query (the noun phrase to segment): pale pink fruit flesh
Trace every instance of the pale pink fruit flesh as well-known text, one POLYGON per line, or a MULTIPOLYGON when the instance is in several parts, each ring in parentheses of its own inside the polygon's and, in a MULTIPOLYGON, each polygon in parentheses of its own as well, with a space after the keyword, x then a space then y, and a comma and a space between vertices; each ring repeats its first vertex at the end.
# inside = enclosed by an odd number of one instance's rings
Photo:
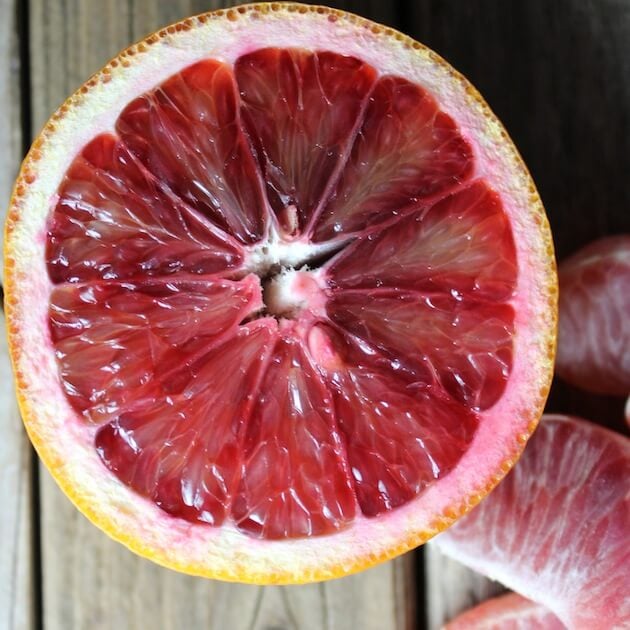
POLYGON ((263 48, 239 58, 234 67, 212 60, 199 61, 130 103, 117 120, 116 134, 99 135, 83 148, 66 173, 48 229, 47 258, 51 282, 50 329, 67 398, 85 420, 98 426, 94 445, 103 462, 119 479, 175 517, 216 526, 229 521, 251 536, 274 539, 328 534, 348 526, 358 513, 371 517, 406 503, 452 470, 471 444, 484 412, 500 398, 511 372, 515 312, 509 302, 516 286, 517 266, 512 230, 498 195, 483 180, 473 179, 474 163, 471 146, 431 96, 419 86, 397 77, 382 76, 362 61, 335 53, 263 48), (309 253, 292 262, 266 257, 267 246, 309 253))
POLYGON ((620 235, 601 239, 584 248, 562 263, 559 268, 560 297, 559 302, 559 325, 556 370, 560 377, 575 386, 596 393, 626 396, 630 391, 630 287, 630 235, 620 235))
POLYGON ((550 611, 541 605, 526 599, 515 593, 509 593, 504 595, 488 600, 463 613, 446 625, 444 630, 563 630, 567 627, 550 611))
POLYGON ((583 420, 570 416, 545 416, 514 469, 482 503, 448 530, 436 538, 436 542, 444 552, 476 570, 497 580, 524 596, 548 607, 569 627, 607 630, 624 626, 630 622, 630 595, 627 576, 630 559, 628 536, 630 529, 630 500, 627 481, 630 474, 630 439, 583 420))

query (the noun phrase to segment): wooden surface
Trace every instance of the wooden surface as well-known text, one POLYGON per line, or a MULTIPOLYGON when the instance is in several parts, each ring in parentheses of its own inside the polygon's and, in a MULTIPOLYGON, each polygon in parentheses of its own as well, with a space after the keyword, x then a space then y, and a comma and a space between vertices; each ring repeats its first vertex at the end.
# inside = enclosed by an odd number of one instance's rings
MULTIPOLYGON (((22 142, 21 109, 20 63, 17 8, 19 0, 0 0, 0 137, 2 141, 2 149, 0 153, 0 219, 4 225, 4 218, 14 180, 18 170, 23 150, 22 142)), ((3 244, 0 238, 0 256, 2 253, 3 244)), ((3 271, 0 266, 0 282, 3 271)))
MULTIPOLYGON (((90 630, 165 629, 368 629, 437 628, 450 617, 500 588, 428 548, 354 577, 323 584, 300 587, 248 587, 183 577, 137 558, 89 525, 59 492, 44 470, 32 476, 31 452, 24 438, 10 386, 5 345, 0 344, 0 499, 3 509, 0 525, 0 629, 90 630)), ((434 48, 473 81, 506 125, 531 170, 546 205, 560 258, 600 235, 630 231, 630 188, 627 183, 630 148, 630 3, 626 0, 477 0, 468 3, 458 0, 330 0, 328 4, 395 26, 434 48)), ((0 204, 3 212, 22 151, 22 140, 28 141, 65 97, 120 49, 154 29, 187 15, 225 5, 219 1, 183 0, 0 0, 0 162, 0 204), (17 24, 17 3, 21 8, 21 30, 17 24)), ((621 426, 621 401, 585 397, 556 383, 548 407, 555 411, 587 411, 592 418, 621 426)))
POLYGON ((471 607, 478 603, 506 591, 499 583, 487 579, 473 572, 466 567, 444 555, 437 546, 430 543, 424 547, 424 555, 427 578, 425 586, 424 603, 426 614, 426 621, 428 628, 436 629, 440 628, 459 613, 471 607))
MULTIPOLYGON (((31 484, 32 452, 22 427, 13 391, 12 377, 7 350, 4 319, 0 311, 0 505, 2 509, 0 516, 0 629, 30 630, 34 627, 35 615, 33 584, 32 505, 31 484)), ((20 64, 17 19, 17 4, 12 0, 0 0, 0 135, 3 145, 0 154, 0 221, 3 221, 12 186, 22 154, 20 86, 20 64)))
POLYGON ((24 434, 13 392, 12 377, 7 352, 4 319, 0 312, 0 436, 0 503, 2 510, 0 517, 0 628, 14 630, 33 630, 36 610, 33 589, 33 566, 31 481, 32 455, 30 446, 24 434))

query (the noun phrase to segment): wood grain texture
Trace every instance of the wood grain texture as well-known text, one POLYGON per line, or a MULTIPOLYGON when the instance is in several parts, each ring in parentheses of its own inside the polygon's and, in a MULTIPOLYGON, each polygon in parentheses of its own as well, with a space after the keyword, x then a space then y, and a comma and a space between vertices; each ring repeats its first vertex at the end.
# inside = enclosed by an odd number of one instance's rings
MULTIPOLYGON (((301 629, 349 630, 355 628, 381 630, 410 628, 413 620, 411 557, 403 558, 354 576, 321 584, 292 587, 258 587, 228 584, 183 576, 141 559, 109 539, 85 520, 62 494, 46 471, 41 471, 41 518, 43 569, 43 610, 45 630, 117 630, 121 628, 246 630, 301 629)), ((221 2, 138 0, 108 0, 103 2, 74 0, 31 0, 32 116, 35 130, 39 129, 55 108, 92 73, 125 46, 161 26, 186 16, 222 6, 221 2)), ((367 4, 373 8, 373 17, 386 21, 395 19, 393 12, 376 1, 367 4)), ((357 11, 361 2, 347 3, 357 11)))
POLYGON ((0 436, 0 503, 2 510, 0 517, 0 628, 8 630, 32 630, 35 626, 35 612, 33 582, 32 514, 31 491, 32 451, 24 432, 13 390, 13 382, 7 348, 4 316, 0 310, 0 436))
MULTIPOLYGON (((18 41, 17 12, 18 5, 17 0, 0 0, 0 138, 2 138, 3 146, 0 152, 0 225, 4 226, 4 218, 7 210, 12 188, 20 163, 22 151, 21 119, 20 110, 21 106, 20 83, 20 65, 18 41)), ((0 262, 2 259, 3 239, 0 239, 0 262)), ((2 265, 0 265, 0 285, 2 278, 2 265)))
POLYGON ((45 473, 44 498, 44 627, 48 630, 119 630, 123 628, 151 628, 155 630, 225 630, 304 630, 405 629, 411 627, 412 612, 410 608, 408 563, 401 560, 388 563, 354 576, 319 584, 285 587, 260 587, 225 583, 184 576, 157 566, 136 556, 108 538, 73 511, 48 474, 45 473))
POLYGON ((428 577, 425 594, 427 630, 438 630, 460 613, 472 607, 478 603, 506 591, 499 583, 487 579, 473 572, 461 564, 447 557, 435 545, 429 544, 424 547, 425 566, 428 577))
MULTIPOLYGON (((33 560, 31 520, 31 484, 32 452, 24 432, 13 390, 13 381, 7 347, 4 317, 0 309, 0 504, 2 508, 0 515, 0 628, 8 630, 30 630, 34 627, 33 560)), ((20 101, 20 68, 17 21, 17 3, 13 0, 0 0, 0 137, 4 141, 0 154, 0 224, 3 224, 14 179, 18 169, 22 152, 20 101)))

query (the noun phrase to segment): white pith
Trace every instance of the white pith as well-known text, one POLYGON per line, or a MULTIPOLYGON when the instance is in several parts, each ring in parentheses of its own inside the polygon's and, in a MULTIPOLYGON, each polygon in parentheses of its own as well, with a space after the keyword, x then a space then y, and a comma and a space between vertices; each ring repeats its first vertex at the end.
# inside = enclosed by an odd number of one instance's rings
POLYGON ((299 269, 309 265, 312 260, 334 251, 340 247, 336 242, 313 243, 303 239, 293 241, 283 238, 272 230, 271 235, 266 239, 249 247, 244 262, 244 270, 262 276, 266 275, 272 268, 299 269))
MULTIPOLYGON (((538 197, 532 198, 532 184, 498 123, 475 97, 467 83, 425 49, 414 49, 390 36, 342 17, 331 23, 327 15, 314 12, 300 14, 281 9, 265 13, 245 13, 236 20, 212 19, 166 37, 130 59, 130 67, 112 69, 110 81, 98 84, 84 95, 81 106, 70 108, 41 148, 43 169, 36 170, 36 178, 19 202, 20 219, 8 237, 8 251, 14 252, 7 273, 18 290, 8 308, 12 319, 20 324, 10 340, 17 354, 15 367, 23 379, 23 392, 37 415, 28 428, 36 444, 46 444, 52 456, 46 463, 74 482, 74 501, 95 507, 89 516, 97 521, 98 510, 108 513, 115 538, 136 541, 130 546, 164 564, 204 575, 255 581, 291 582, 322 578, 384 559, 403 544, 418 544, 436 531, 436 518, 480 492, 489 482, 489 470, 499 474, 507 453, 514 453, 515 436, 528 433, 529 407, 548 386, 548 371, 533 375, 531 367, 547 361, 553 317, 549 304, 551 287, 534 274, 521 274, 513 302, 516 310, 513 371, 503 398, 484 416, 472 446, 445 484, 434 484, 415 501, 373 520, 359 515, 349 528, 331 536, 269 542, 248 537, 229 524, 218 529, 168 517, 155 504, 138 496, 104 468, 93 446, 94 428, 76 417, 60 386, 48 328, 48 303, 51 286, 42 249, 46 239, 46 221, 63 175, 81 147, 99 133, 113 131, 117 117, 128 102, 191 63, 209 57, 230 63, 253 49, 269 46, 325 49, 362 58, 384 74, 397 74, 419 83, 433 94, 443 110, 453 116, 474 148, 481 175, 500 193, 513 227, 519 265, 547 271, 549 264, 549 244, 539 237, 538 197)), ((246 267, 259 274, 266 265, 299 269, 329 246, 273 239, 250 248, 246 267)), ((289 299, 283 286, 282 299, 289 299)))
POLYGON ((311 308, 313 314, 318 313, 323 314, 324 292, 327 283, 319 270, 310 268, 311 263, 322 256, 333 253, 341 247, 337 241, 314 243, 304 237, 292 240, 272 223, 268 236, 261 241, 247 248, 242 269, 249 273, 253 273, 263 280, 264 300, 267 313, 279 317, 294 318, 302 311, 311 308), (311 295, 309 291, 305 291, 304 278, 312 278, 312 284, 318 287, 317 295, 311 295))
POLYGON ((291 268, 285 269, 271 278, 265 290, 264 297, 265 305, 270 314, 278 316, 294 317, 304 310, 311 310, 315 306, 313 297, 309 291, 303 290, 303 279, 307 277, 311 278, 316 282, 314 272, 306 270, 296 270, 291 268))

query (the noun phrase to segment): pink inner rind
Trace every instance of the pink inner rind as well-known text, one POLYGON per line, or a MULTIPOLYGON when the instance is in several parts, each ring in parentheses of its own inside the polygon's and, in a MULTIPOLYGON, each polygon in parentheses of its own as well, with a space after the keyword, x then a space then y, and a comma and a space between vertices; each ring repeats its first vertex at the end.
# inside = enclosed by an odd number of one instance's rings
POLYGON ((516 282, 516 255, 511 229, 498 195, 481 179, 470 183, 474 165, 471 149, 454 122, 421 87, 397 77, 378 77, 372 68, 352 57, 299 50, 261 49, 238 59, 234 69, 213 60, 199 61, 128 105, 116 123, 117 135, 99 135, 77 156, 66 174, 49 227, 47 255, 49 273, 56 286, 51 296, 50 325, 62 380, 69 402, 89 421, 99 424, 95 447, 105 465, 124 482, 174 516, 217 526, 228 519, 249 536, 287 538, 331 533, 347 526, 359 511, 370 517, 404 504, 451 470, 470 446, 483 411, 498 401, 511 371, 514 312, 509 304, 516 282), (309 295, 290 319, 268 317, 262 301, 268 267, 257 276, 245 273, 251 250, 277 237, 286 245, 347 239, 349 243, 310 279, 308 270, 299 273, 309 295))

